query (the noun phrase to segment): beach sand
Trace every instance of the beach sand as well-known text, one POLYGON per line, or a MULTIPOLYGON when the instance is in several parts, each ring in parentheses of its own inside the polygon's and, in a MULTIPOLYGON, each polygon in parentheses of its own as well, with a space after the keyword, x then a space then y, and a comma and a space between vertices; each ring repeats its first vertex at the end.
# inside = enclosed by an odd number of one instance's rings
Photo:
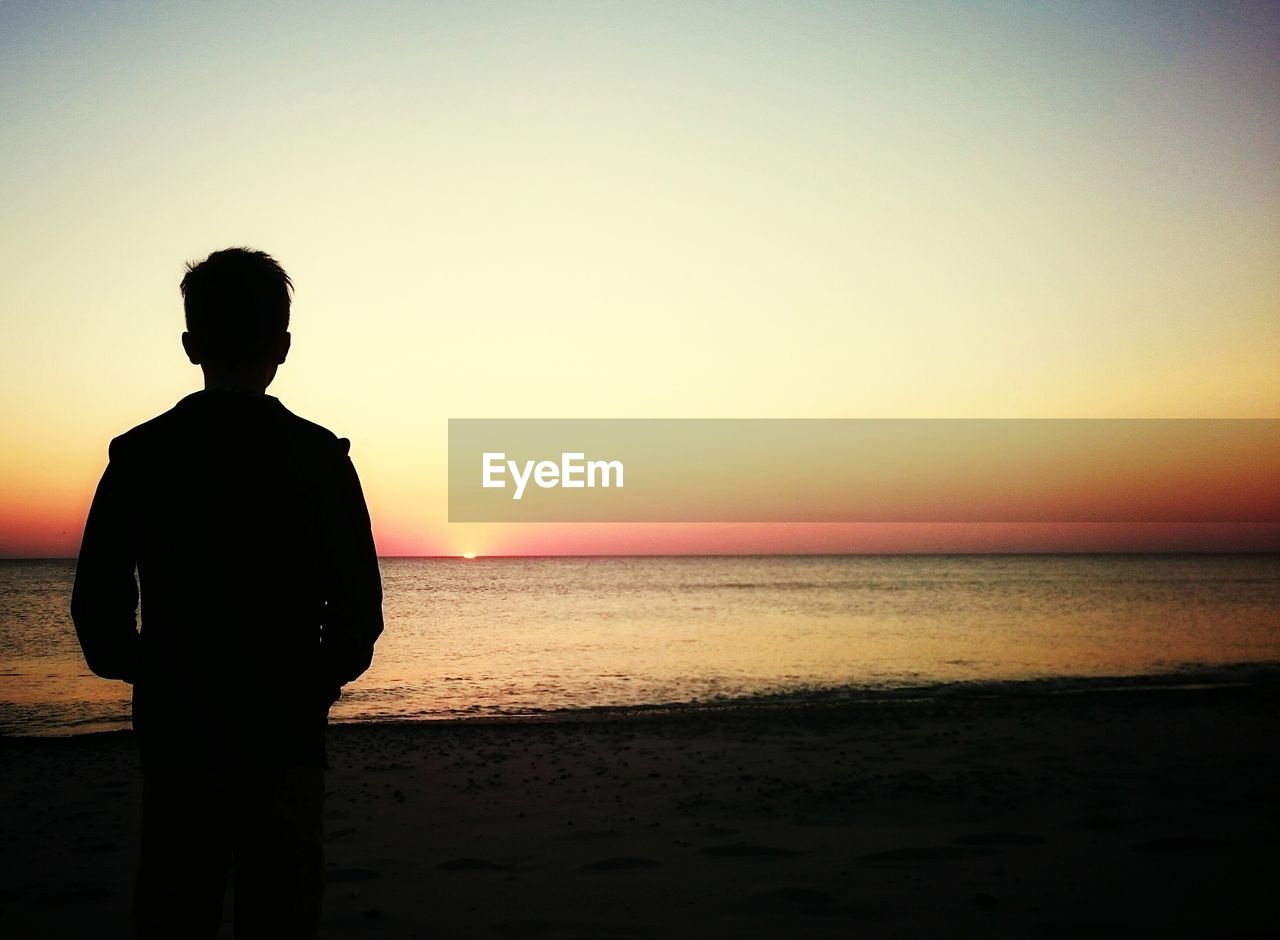
MULTIPOLYGON (((1047 693, 1039 687, 914 700, 822 701, 539 720, 336 726, 331 732, 326 828, 328 876, 324 937, 1013 937, 1162 932, 1193 936, 1271 933, 1277 931, 1280 766, 1274 745, 1280 686, 1272 679, 1233 687, 1047 693)), ((0 739, 4 853, 0 930, 7 937, 126 937, 140 790, 133 738, 125 732, 60 739, 0 739)))

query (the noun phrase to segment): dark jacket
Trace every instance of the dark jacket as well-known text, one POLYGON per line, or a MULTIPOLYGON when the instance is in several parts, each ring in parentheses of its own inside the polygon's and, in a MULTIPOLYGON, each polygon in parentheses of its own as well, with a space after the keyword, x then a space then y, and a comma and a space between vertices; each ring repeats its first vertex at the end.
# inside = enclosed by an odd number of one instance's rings
POLYGON ((324 764, 324 733, 328 710, 342 686, 367 670, 382 624, 380 579, 367 510, 345 439, 296 416, 271 396, 231 391, 203 391, 186 397, 169 411, 111 441, 109 462, 91 506, 78 563, 71 612, 88 665, 97 675, 134 683, 133 717, 145 768, 167 763, 213 765, 230 762, 324 764), (135 623, 141 585, 141 630, 135 623))

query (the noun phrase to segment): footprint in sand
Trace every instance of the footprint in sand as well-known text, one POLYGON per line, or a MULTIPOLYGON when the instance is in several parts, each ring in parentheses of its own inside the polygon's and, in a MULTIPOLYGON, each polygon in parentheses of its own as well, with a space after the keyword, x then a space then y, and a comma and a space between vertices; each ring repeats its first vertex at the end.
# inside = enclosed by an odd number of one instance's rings
POLYGON ((816 888, 804 886, 787 886, 774 889, 770 894, 793 909, 812 912, 824 912, 829 911, 837 905, 837 899, 834 895, 816 888))
POLYGON ((954 841, 958 844, 980 846, 1024 846, 1041 845, 1045 843, 1045 839, 1041 835, 1011 832, 981 832, 960 836, 954 841))
POLYGON ((1131 820, 1117 818, 1101 814, 1091 814, 1079 818, 1067 824, 1065 828, 1090 831, 1113 831, 1130 824, 1131 820))
POLYGON ((1229 846, 1231 842, 1219 838, 1192 836, 1175 837, 1156 839, 1134 844, 1132 850, 1143 852, 1192 851, 1221 848, 1229 846))
POLYGON ((510 866, 479 858, 459 858, 442 862, 437 865, 438 869, 444 871, 510 871, 510 866))
POLYGON ((631 870, 656 867, 661 863, 653 859, 638 857, 609 857, 585 864, 581 866, 582 870, 591 871, 616 871, 631 870))
POLYGON ((773 846, 763 845, 754 845, 743 843, 735 843, 726 845, 707 847, 700 850, 700 854, 716 857, 741 857, 774 858, 795 856, 801 853, 773 846))
POLYGON ((907 847, 872 853, 861 856, 862 861, 869 863, 885 863, 956 860, 979 857, 995 854, 995 849, 986 846, 966 845, 949 845, 934 847, 907 847))

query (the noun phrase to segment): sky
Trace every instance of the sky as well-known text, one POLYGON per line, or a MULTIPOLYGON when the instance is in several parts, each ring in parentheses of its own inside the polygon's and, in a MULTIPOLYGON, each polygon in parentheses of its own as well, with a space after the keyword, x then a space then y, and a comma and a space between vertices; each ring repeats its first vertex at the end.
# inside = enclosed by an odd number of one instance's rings
POLYGON ((1280 417, 1280 15, 1269 3, 553 3, 87 4, 0 2, 0 511, 0 555, 74 555, 109 440, 201 386, 179 345, 183 264, 233 244, 269 250, 294 277, 293 352, 270 390, 292 410, 349 437, 383 554, 1004 550, 1280 547, 1274 527, 719 525, 452 525, 446 520, 448 418, 1006 418, 1280 417))

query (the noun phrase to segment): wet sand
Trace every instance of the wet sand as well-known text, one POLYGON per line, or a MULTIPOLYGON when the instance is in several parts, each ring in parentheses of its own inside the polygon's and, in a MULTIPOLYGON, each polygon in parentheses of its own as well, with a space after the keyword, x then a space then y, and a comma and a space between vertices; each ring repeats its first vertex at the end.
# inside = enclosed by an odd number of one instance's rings
MULTIPOLYGON (((1041 688, 907 700, 790 702, 650 714, 578 715, 554 720, 338 726, 331 730, 326 826, 328 883, 323 935, 337 937, 799 937, 1078 936, 1084 934, 1264 935, 1280 929, 1274 891, 1280 872, 1280 770, 1275 737, 1280 685, 1273 677, 1229 687, 1047 693, 1041 688)), ((131 735, 114 733, 59 739, 0 739, 0 791, 5 839, 0 931, 11 937, 126 937, 140 788, 131 735)))

